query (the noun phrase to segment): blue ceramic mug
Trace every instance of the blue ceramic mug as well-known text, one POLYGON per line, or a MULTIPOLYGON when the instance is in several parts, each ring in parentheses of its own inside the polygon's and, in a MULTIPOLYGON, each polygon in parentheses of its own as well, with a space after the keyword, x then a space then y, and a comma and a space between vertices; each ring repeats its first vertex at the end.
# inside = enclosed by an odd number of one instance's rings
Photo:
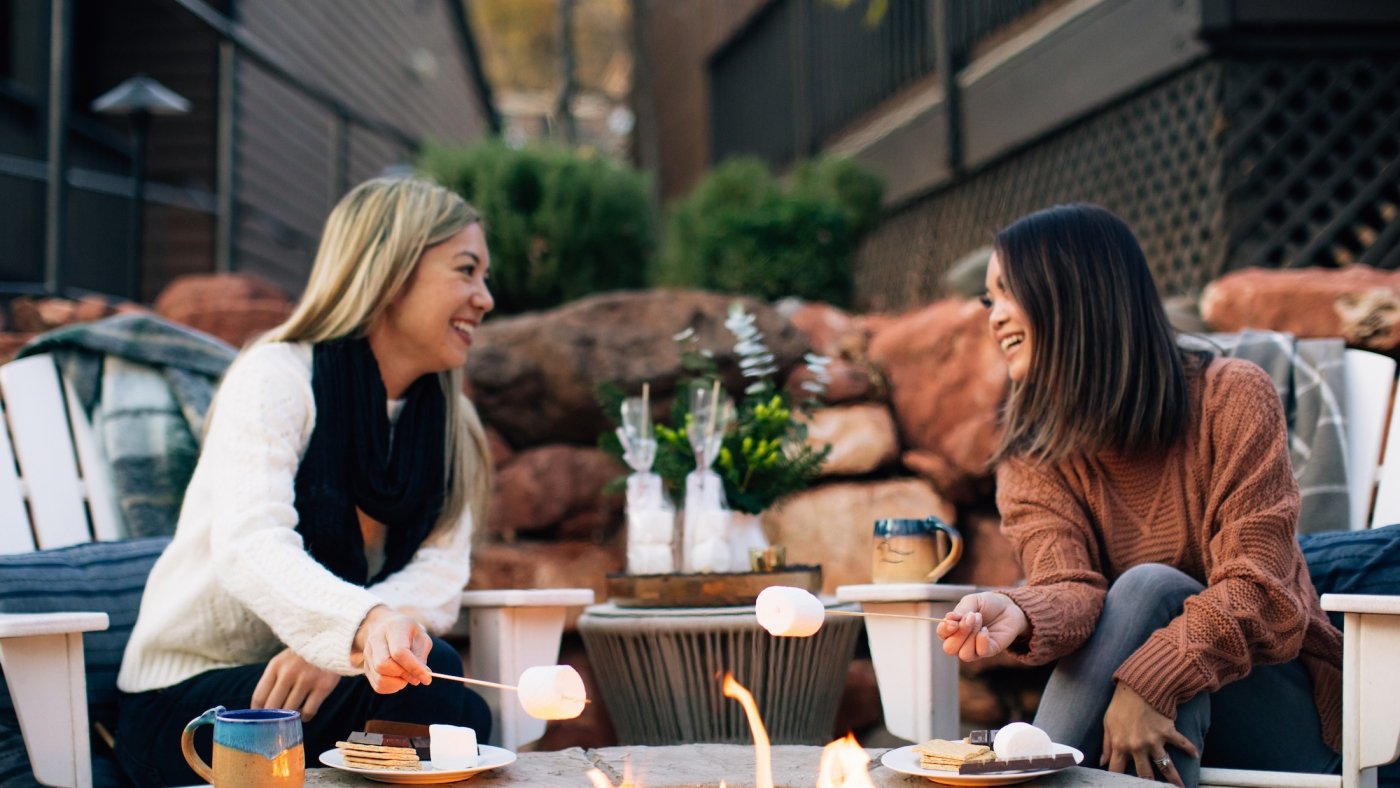
POLYGON ((185 758, 197 774, 217 788, 299 788, 304 785, 304 760, 303 731, 299 712, 281 709, 266 709, 229 711, 220 705, 207 711, 187 724, 182 735, 182 748, 185 758), (214 724, 213 765, 206 764, 194 749, 193 738, 195 729, 206 724, 214 724))
POLYGON ((934 515, 922 519, 898 518, 876 520, 874 526, 874 545, 872 569, 872 583, 927 583, 937 581, 955 565, 963 552, 963 539, 958 531, 934 515))

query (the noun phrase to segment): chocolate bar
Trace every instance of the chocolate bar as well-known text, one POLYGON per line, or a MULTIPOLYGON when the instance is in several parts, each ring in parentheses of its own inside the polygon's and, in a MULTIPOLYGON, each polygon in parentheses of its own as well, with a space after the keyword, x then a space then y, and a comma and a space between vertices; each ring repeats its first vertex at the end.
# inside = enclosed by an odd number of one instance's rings
POLYGON ((968 744, 979 745, 992 746, 997 733, 997 729, 991 730, 972 730, 966 740, 968 744))
POLYGON ((962 764, 957 767, 957 774, 977 774, 1016 771, 1024 771, 1048 769, 1058 769, 1076 765, 1072 753, 1061 753, 1053 756, 1042 756, 992 760, 962 764))
POLYGON ((352 744, 415 749, 419 758, 426 760, 430 758, 430 736, 410 736, 388 733, 354 731, 349 734, 347 741, 352 744))

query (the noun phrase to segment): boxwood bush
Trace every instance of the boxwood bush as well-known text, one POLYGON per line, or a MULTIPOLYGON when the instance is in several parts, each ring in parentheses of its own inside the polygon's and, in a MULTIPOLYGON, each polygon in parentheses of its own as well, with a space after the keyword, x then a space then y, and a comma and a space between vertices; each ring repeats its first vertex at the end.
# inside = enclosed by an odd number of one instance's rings
POLYGON ((427 146, 417 165, 420 172, 459 192, 482 212, 492 257, 492 286, 498 312, 508 314, 549 308, 596 292, 645 287, 649 262, 654 252, 654 232, 649 196, 650 185, 646 175, 602 157, 542 143, 515 150, 495 140, 468 147, 427 146))
POLYGON ((714 169, 689 196, 673 206, 661 255, 652 270, 652 280, 657 285, 694 287, 773 299, 794 296, 848 306, 852 295, 851 272, 854 252, 861 235, 873 227, 878 219, 883 184, 880 178, 848 160, 827 157, 797 166, 787 185, 782 184, 762 161, 750 158, 733 159, 714 169))

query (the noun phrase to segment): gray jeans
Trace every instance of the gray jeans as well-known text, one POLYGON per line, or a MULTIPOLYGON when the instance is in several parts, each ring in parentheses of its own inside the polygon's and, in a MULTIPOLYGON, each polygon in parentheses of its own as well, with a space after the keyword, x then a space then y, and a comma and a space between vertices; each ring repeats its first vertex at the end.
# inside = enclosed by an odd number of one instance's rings
MULTIPOLYGON (((1340 769, 1340 757, 1324 744, 1309 674, 1298 659, 1284 664, 1256 666, 1247 676, 1211 693, 1203 693, 1179 705, 1175 727, 1198 748, 1207 766, 1334 774, 1340 769)), ((1185 600, 1205 589, 1200 583, 1175 568, 1160 564, 1142 564, 1127 571, 1110 586, 1096 631, 1080 649, 1058 662, 1042 698, 1034 723, 1051 735, 1052 740, 1076 747, 1084 753, 1086 766, 1097 766, 1102 751, 1103 717, 1114 692, 1113 673, 1151 634, 1181 614, 1185 600)), ((1186 786, 1196 786, 1202 762, 1173 747, 1166 748, 1186 786)))

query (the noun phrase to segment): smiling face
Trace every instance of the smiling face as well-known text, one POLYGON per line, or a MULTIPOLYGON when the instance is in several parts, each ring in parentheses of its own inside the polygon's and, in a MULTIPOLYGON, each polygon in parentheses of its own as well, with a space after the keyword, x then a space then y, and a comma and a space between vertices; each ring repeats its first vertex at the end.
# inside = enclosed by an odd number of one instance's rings
POLYGON ((982 303, 988 310, 989 329, 993 338, 998 344, 1007 362, 1009 379, 1016 382, 1023 381, 1027 375, 1033 349, 1033 339, 1024 310, 1005 287, 998 253, 993 253, 989 261, 986 274, 986 291, 982 297, 982 303))
POLYGON ((396 398, 418 377, 462 366, 466 361, 475 330, 495 304, 488 287, 490 261, 483 231, 479 223, 473 223, 446 240, 424 250, 403 290, 390 302, 368 333, 389 397, 396 398))

